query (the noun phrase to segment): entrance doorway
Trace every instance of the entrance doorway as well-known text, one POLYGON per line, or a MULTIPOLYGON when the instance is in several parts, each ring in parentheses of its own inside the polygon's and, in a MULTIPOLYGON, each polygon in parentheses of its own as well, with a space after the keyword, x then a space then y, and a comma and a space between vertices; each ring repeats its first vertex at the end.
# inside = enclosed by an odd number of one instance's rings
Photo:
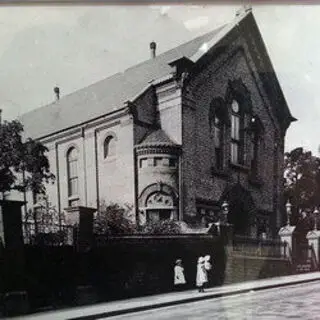
POLYGON ((256 211, 255 206, 253 200, 249 191, 244 188, 239 184, 238 184, 225 191, 222 199, 227 201, 229 204, 229 211, 228 222, 232 224, 235 235, 250 235, 252 220, 253 222, 256 211))

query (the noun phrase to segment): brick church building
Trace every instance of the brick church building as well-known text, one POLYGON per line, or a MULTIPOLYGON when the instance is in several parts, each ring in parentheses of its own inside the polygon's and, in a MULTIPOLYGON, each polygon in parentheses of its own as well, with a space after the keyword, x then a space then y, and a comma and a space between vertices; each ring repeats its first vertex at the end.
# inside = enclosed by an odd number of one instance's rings
POLYGON ((157 56, 155 42, 150 43, 151 59, 64 97, 59 97, 59 88, 55 88, 56 102, 34 110, 20 117, 26 136, 41 140, 49 149, 48 155, 52 171, 56 176, 56 184, 46 186, 49 198, 60 212, 66 208, 80 206, 98 208, 102 202, 132 205, 134 217, 138 223, 171 218, 191 222, 209 220, 220 212, 222 202, 226 200, 229 204, 229 221, 234 224, 236 233, 245 234, 274 233, 280 226, 280 211, 282 204, 282 176, 285 134, 291 122, 295 120, 290 113, 250 8, 238 13, 232 22, 157 56))

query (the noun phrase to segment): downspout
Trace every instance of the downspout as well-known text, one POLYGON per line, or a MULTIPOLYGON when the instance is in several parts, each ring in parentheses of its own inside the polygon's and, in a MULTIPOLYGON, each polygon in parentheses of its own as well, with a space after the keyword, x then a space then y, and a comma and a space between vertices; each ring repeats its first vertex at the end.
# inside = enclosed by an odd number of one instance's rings
POLYGON ((138 172, 137 159, 136 150, 134 147, 133 154, 133 158, 134 164, 133 162, 134 170, 134 199, 135 203, 134 204, 136 221, 136 225, 139 226, 140 224, 139 210, 138 197, 138 172))
POLYGON ((97 136, 97 128, 94 132, 94 145, 95 159, 96 177, 96 205, 98 213, 99 213, 100 206, 100 202, 99 197, 100 199, 99 190, 99 171, 98 154, 97 136))
POLYGON ((128 108, 128 111, 132 118, 133 128, 133 157, 134 181, 133 180, 134 186, 134 206, 136 225, 139 226, 140 224, 139 212, 138 195, 138 175, 137 156, 135 146, 135 127, 137 118, 136 107, 131 101, 127 101, 126 103, 128 108))
POLYGON ((58 149, 58 145, 56 142, 55 146, 55 150, 56 164, 56 169, 57 187, 57 195, 58 205, 59 223, 59 229, 61 230, 62 221, 61 220, 61 203, 60 186, 60 181, 59 174, 60 176, 59 163, 58 149))
POLYGON ((88 206, 87 201, 87 177, 86 160, 86 155, 85 138, 85 129, 83 126, 81 129, 82 138, 83 156, 83 165, 84 183, 84 188, 85 204, 86 208, 88 206))
POLYGON ((178 220, 181 221, 183 220, 183 177, 182 158, 182 149, 179 155, 178 154, 179 159, 178 164, 179 165, 178 172, 178 178, 179 188, 178 186, 179 192, 179 211, 178 220))

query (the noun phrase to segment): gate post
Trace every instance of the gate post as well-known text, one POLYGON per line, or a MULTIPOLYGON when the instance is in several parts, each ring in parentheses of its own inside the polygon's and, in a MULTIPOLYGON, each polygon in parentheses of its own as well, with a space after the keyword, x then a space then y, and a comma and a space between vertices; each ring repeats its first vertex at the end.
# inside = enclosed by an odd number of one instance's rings
POLYGON ((25 203, 24 201, 4 200, 0 200, 0 234, 3 246, 0 259, 1 259, 1 273, 3 289, 5 293, 3 303, 5 315, 11 316, 25 314, 28 310, 28 300, 27 293, 25 290, 26 286, 25 279, 25 261, 22 222, 21 208, 25 203))
POLYGON ((95 208, 92 208, 79 206, 77 207, 70 207, 65 209, 66 213, 66 220, 67 224, 72 225, 75 229, 76 233, 76 237, 74 237, 74 244, 79 251, 84 251, 92 246, 93 238, 93 213, 97 211, 95 208))
MULTIPOLYGON (((320 231, 318 230, 313 230, 308 232, 306 237, 308 240, 309 247, 310 246, 312 246, 314 251, 317 265, 318 269, 319 267, 319 259, 320 241, 320 231)), ((313 257, 308 257, 311 258, 313 257)))
POLYGON ((287 247, 288 248, 281 246, 281 254, 282 256, 287 258, 291 258, 290 253, 291 252, 292 254, 293 246, 293 238, 294 232, 296 227, 288 225, 283 227, 279 230, 278 236, 279 234, 281 241, 282 242, 286 243, 287 247))

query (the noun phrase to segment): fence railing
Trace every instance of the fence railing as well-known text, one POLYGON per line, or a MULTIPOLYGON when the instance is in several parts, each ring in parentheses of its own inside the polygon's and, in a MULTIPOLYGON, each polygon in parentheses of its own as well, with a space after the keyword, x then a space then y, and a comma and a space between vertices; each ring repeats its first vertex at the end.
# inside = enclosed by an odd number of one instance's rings
POLYGON ((22 226, 23 228, 23 233, 24 243, 27 244, 34 245, 38 244, 55 246, 68 245, 73 245, 74 237, 74 230, 73 226, 62 224, 63 225, 55 224, 44 224, 32 222, 23 222, 22 226))
POLYGON ((244 255, 248 255, 266 257, 271 257, 280 258, 286 256, 287 245, 279 240, 273 239, 260 239, 242 236, 235 236, 233 239, 233 250, 240 253, 244 255))

